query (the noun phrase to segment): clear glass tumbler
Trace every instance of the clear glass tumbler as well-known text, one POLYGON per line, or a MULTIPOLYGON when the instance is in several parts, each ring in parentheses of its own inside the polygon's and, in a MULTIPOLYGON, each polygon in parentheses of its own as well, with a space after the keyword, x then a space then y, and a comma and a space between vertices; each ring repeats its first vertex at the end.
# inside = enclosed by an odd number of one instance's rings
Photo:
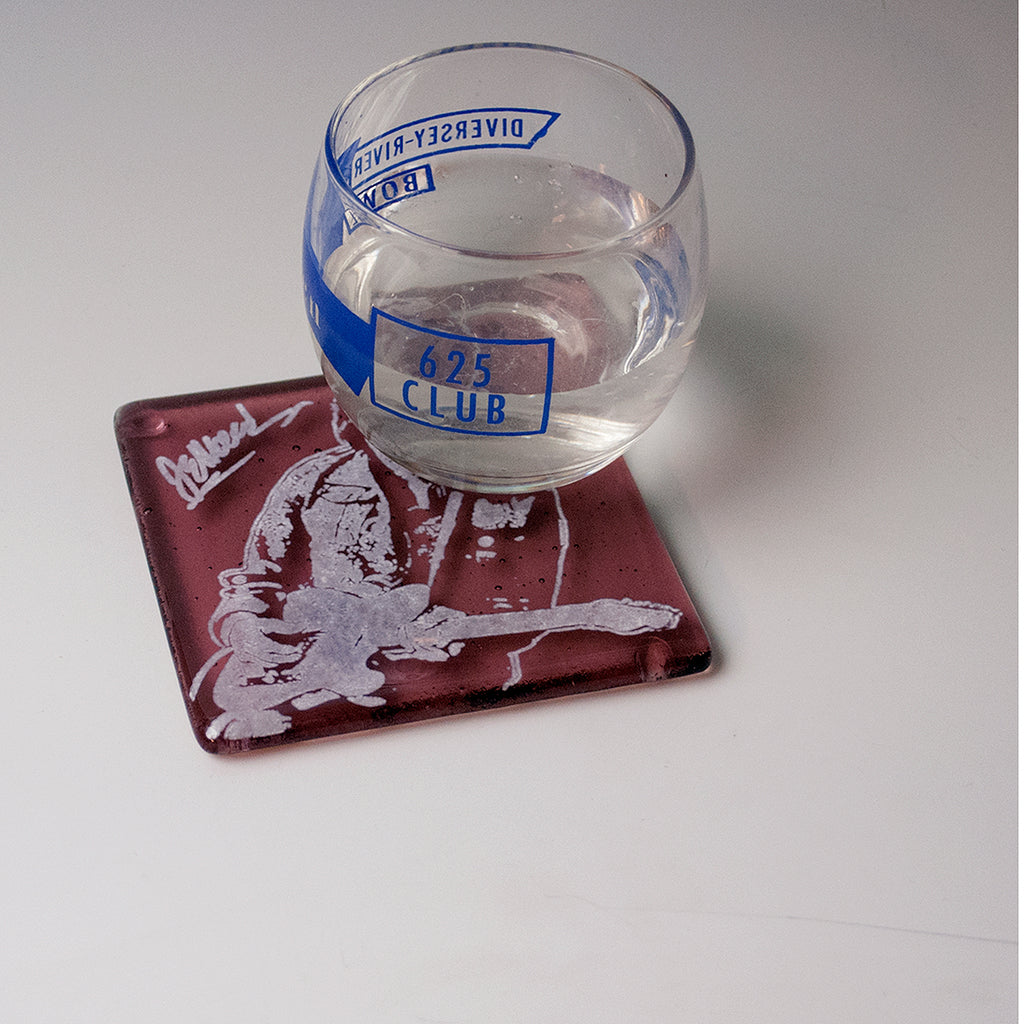
POLYGON ((659 415, 680 382, 703 311, 707 285, 707 218, 691 132, 674 105, 653 87, 618 66, 571 51, 527 44, 481 44, 442 50, 396 64, 361 84, 335 111, 313 175, 305 226, 304 269, 307 311, 326 377, 342 408, 376 449, 424 478, 461 489, 513 493, 557 487, 591 474, 621 455, 659 415))

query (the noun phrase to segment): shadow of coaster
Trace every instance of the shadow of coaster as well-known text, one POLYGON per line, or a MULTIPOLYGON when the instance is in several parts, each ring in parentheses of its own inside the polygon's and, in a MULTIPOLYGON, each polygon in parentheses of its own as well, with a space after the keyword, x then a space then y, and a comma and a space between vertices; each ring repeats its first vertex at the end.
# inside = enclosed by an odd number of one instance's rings
POLYGON ((376 454, 338 408, 321 377, 130 403, 115 415, 115 433, 189 718, 200 745, 210 752, 234 752, 536 700, 686 676, 709 667, 709 640, 623 459, 577 484, 525 496, 478 495, 432 485, 376 454))

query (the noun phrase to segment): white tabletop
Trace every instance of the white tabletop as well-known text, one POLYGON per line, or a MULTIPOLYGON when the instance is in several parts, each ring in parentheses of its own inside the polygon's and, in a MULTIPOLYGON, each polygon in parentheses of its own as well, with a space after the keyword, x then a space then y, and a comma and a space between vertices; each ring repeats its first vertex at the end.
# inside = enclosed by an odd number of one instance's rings
POLYGON ((0 13, 0 234, 5 413, 1 420, 4 683, 1 1017, 7 1021, 660 1022, 1007 1022, 1016 1015, 1016 473, 1016 7, 1008 1, 810 2, 479 3, 160 4, 145 0, 87 4, 42 0, 0 13), (113 439, 112 412, 130 400, 317 373, 301 301, 299 233, 313 160, 332 107, 362 78, 393 60, 439 46, 488 38, 549 42, 593 53, 635 70, 677 101, 696 135, 712 224, 712 293, 696 354, 672 406, 629 457, 639 485, 712 637, 716 664, 706 676, 232 757, 204 754, 190 732, 113 439))

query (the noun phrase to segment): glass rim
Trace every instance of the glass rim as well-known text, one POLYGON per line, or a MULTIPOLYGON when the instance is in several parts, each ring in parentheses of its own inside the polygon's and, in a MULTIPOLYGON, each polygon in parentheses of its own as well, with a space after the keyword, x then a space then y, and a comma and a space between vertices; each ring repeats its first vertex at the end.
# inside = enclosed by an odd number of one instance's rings
POLYGON ((365 79, 342 100, 329 120, 324 143, 324 157, 331 180, 345 198, 358 207, 361 219, 377 228, 434 248, 477 258, 508 261, 576 258, 593 252, 620 246, 629 239, 650 232, 669 219, 689 190, 696 171, 695 145, 689 126, 673 102, 662 92, 637 74, 610 61, 567 48, 552 45, 521 42, 484 42, 455 45, 430 51, 394 62, 365 79), (624 78, 656 100, 664 109, 683 142, 685 162, 674 189, 668 200, 646 219, 624 231, 584 246, 554 251, 519 252, 469 248, 416 232, 392 221, 365 205, 344 178, 334 144, 339 123, 351 107, 371 86, 396 72, 427 60, 455 53, 485 49, 526 50, 566 57, 600 67, 624 78))

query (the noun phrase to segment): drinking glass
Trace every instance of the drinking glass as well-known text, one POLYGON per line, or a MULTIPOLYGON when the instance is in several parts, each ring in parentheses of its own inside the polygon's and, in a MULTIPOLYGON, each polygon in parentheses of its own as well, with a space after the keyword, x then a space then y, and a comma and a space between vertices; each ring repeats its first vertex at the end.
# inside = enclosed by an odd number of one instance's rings
POLYGON ((398 63, 365 81, 335 110, 310 185, 304 237, 304 274, 307 312, 325 376, 342 409, 380 453, 424 478, 464 490, 513 493, 553 488, 595 472, 622 454, 659 415, 679 384, 701 319, 707 288, 707 228, 703 192, 690 130, 670 100, 634 74, 601 60, 559 48, 518 43, 488 43, 441 50, 398 63))

